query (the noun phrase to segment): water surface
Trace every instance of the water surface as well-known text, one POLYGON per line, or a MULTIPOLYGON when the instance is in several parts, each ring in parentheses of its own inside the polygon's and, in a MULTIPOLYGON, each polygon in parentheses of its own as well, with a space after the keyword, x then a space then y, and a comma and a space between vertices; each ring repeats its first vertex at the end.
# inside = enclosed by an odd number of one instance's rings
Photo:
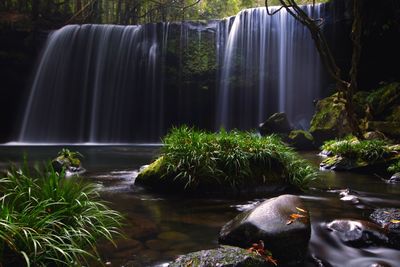
MULTIPOLYGON (((150 163, 159 153, 160 146, 74 146, 68 148, 79 151, 84 155, 83 164, 88 171, 83 177, 98 184, 103 198, 108 201, 113 208, 123 213, 126 218, 123 230, 126 238, 117 240, 117 248, 104 242, 99 245, 102 258, 108 266, 151 266, 162 265, 180 255, 188 252, 217 247, 217 239, 220 228, 242 210, 247 209, 262 199, 251 199, 197 198, 193 199, 176 196, 164 196, 147 192, 142 188, 133 186, 134 178, 140 166, 150 163)), ((327 171, 320 173, 321 180, 314 185, 314 189, 301 196, 311 213, 312 233, 309 249, 309 257, 315 256, 325 264, 319 266, 370 266, 375 263, 386 264, 390 266, 400 266, 400 251, 381 247, 353 248, 342 244, 334 234, 326 229, 326 223, 336 219, 367 219, 373 208, 380 207, 400 207, 400 186, 388 184, 373 174, 338 173, 327 171), (347 188, 356 191, 361 202, 357 204, 340 200, 339 191, 347 188)), ((0 151, 0 168, 3 169, 11 163, 20 162, 25 152, 29 156, 28 161, 44 161, 54 157, 62 146, 1 146, 0 151)), ((315 153, 303 153, 302 155, 317 165, 320 159, 315 153)), ((305 266, 318 266, 310 259, 305 266)))

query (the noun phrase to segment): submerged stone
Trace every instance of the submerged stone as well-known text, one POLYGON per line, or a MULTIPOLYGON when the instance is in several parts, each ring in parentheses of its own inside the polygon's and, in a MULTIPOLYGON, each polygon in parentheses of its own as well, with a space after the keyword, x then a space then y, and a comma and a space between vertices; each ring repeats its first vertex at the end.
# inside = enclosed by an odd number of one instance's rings
POLYGON ((220 248, 200 251, 191 253, 181 256, 169 265, 169 267, 182 267, 186 266, 195 267, 209 267, 213 266, 224 267, 264 267, 275 266, 270 263, 266 261, 263 257, 257 255, 245 249, 229 246, 221 246, 220 248))
POLYGON ((344 244, 354 247, 366 247, 374 245, 384 245, 388 244, 389 239, 386 235, 385 231, 377 225, 373 223, 365 221, 357 220, 335 220, 327 224, 327 228, 333 232, 344 244))
POLYGON ((250 248, 253 243, 257 243, 261 240, 263 241, 267 250, 271 251, 272 255, 281 264, 285 266, 299 264, 304 261, 307 250, 311 232, 310 219, 309 214, 300 198, 293 195, 283 195, 265 201, 251 210, 242 213, 223 226, 220 232, 219 241, 222 244, 237 246, 244 248, 250 248))

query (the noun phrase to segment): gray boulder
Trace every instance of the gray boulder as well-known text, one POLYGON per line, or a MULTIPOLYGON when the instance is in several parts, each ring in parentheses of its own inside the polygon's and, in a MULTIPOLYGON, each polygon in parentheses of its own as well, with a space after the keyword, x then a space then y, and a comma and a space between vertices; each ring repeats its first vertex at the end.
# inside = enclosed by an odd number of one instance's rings
POLYGON ((304 261, 307 250, 311 232, 309 213, 305 209, 304 204, 298 196, 290 195, 284 195, 264 201, 253 209, 240 214, 224 226, 220 232, 219 243, 223 244, 247 248, 251 247, 253 243, 257 243, 261 240, 265 243, 265 248, 271 252, 273 257, 281 264, 285 266, 290 265, 297 265, 304 261), (295 213, 299 218, 293 219, 295 213))
POLYGON ((389 240, 384 230, 377 225, 373 223, 367 221, 355 220, 335 220, 327 224, 327 228, 335 234, 345 244, 354 247, 366 247, 374 245, 387 245, 389 240))
POLYGON ((290 133, 291 129, 291 127, 286 114, 284 113, 274 113, 273 115, 268 118, 265 122, 260 124, 259 126, 259 130, 261 135, 265 135, 274 134, 272 133, 280 134, 286 136, 290 133))
POLYGON ((221 246, 220 248, 208 250, 204 250, 196 252, 191 253, 181 256, 173 262, 169 264, 169 267, 180 267, 184 266, 199 267, 210 267, 214 266, 223 267, 265 267, 274 266, 268 262, 262 257, 248 251, 248 250, 240 248, 228 246, 221 246))

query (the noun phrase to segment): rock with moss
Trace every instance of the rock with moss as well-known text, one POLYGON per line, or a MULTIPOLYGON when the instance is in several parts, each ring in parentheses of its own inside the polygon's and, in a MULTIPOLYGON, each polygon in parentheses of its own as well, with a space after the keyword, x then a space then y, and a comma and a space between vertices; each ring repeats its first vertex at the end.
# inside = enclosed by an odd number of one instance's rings
POLYGON ((289 189, 304 189, 316 176, 316 172, 310 164, 298 156, 291 148, 286 145, 276 136, 261 137, 253 133, 232 131, 228 132, 213 133, 198 131, 185 127, 172 130, 164 139, 164 145, 161 150, 161 155, 156 161, 141 170, 135 182, 154 191, 165 193, 216 194, 243 194, 247 195, 252 194, 260 195, 266 192, 274 192, 289 189))
POLYGON ((321 144, 325 141, 330 139, 343 137, 351 133, 351 129, 347 121, 345 107, 343 100, 339 98, 337 92, 336 94, 318 101, 316 106, 316 110, 314 115, 311 121, 310 129, 309 130, 313 137, 317 145, 321 144))
POLYGON ((396 82, 383 85, 376 90, 370 93, 367 98, 367 101, 372 110, 371 111, 373 117, 377 120, 385 120, 385 118, 390 118, 390 116, 393 116, 393 113, 396 113, 397 108, 400 104, 400 82, 396 82))
POLYGON ((273 264, 268 262, 262 257, 245 249, 236 247, 228 246, 221 246, 220 248, 205 250, 200 251, 191 253, 181 256, 173 262, 169 264, 169 267, 180 267, 184 266, 197 267, 216 266, 223 267, 265 267, 274 266, 273 264))
POLYGON ((387 140, 386 136, 381 132, 377 131, 369 131, 365 133, 364 132, 363 136, 365 140, 376 140, 374 139, 383 140, 387 140))
POLYGON ((290 132, 292 130, 288 119, 286 113, 280 112, 282 113, 275 113, 269 117, 266 121, 260 124, 259 129, 261 135, 277 134, 282 135, 286 137, 290 132))
POLYGON ((385 141, 376 139, 372 140, 363 140, 361 141, 353 137, 348 137, 347 139, 337 140, 332 140, 325 143, 322 147, 324 154, 328 156, 321 162, 320 167, 322 169, 326 169, 342 171, 348 171, 352 170, 357 171, 365 171, 371 169, 379 170, 377 169, 385 170, 391 164, 400 158, 400 151, 398 145, 390 145, 385 141))
POLYGON ((288 137, 287 142, 293 147, 299 150, 312 150, 316 148, 314 144, 314 139, 312 135, 307 131, 301 130, 294 130, 292 131, 291 131, 288 137))
POLYGON ((380 225, 388 233, 389 241, 390 245, 395 248, 400 249, 400 208, 380 208, 374 210, 374 212, 370 215, 370 219, 374 222, 380 225))
POLYGON ((369 121, 367 124, 367 130, 374 131, 378 131, 394 139, 399 139, 400 137, 400 122, 396 121, 369 121))
POLYGON ((219 242, 223 244, 237 246, 244 248, 250 247, 254 243, 256 243, 262 240, 266 249, 271 252, 274 258, 283 266, 297 266, 303 262, 306 256, 311 232, 310 218, 303 202, 298 196, 292 195, 283 195, 264 201, 253 209, 242 213, 226 224, 220 231, 219 242))
POLYGON ((54 170, 58 172, 65 171, 67 176, 78 175, 80 175, 87 171, 82 167, 80 158, 84 157, 78 152, 70 151, 69 149, 63 148, 58 154, 56 158, 52 160, 52 166, 54 170))

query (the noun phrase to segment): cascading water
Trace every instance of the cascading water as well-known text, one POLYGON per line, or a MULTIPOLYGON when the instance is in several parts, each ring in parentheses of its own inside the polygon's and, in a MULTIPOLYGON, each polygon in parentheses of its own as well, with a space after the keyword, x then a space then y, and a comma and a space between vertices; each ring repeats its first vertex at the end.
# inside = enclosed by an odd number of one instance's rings
MULTIPOLYGON (((321 86, 321 68, 318 55, 307 30, 283 10, 272 17, 267 14, 265 8, 243 10, 235 17, 203 24, 191 22, 150 24, 138 26, 92 25, 70 25, 54 32, 49 37, 36 73, 20 129, 18 142, 69 142, 78 143, 89 142, 112 143, 155 142, 173 125, 187 124, 211 130, 238 128, 246 130, 256 128, 260 122, 273 112, 285 111, 294 124, 306 126, 313 112, 312 100, 318 97, 321 86)), ((317 18, 323 6, 317 4, 314 11, 317 18)), ((312 12, 311 7, 305 7, 306 12, 312 12)))
MULTIPOLYGON (((321 77, 322 73, 320 59, 310 34, 306 28, 289 15, 284 9, 272 16, 268 15, 265 8, 256 8, 241 11, 237 16, 233 17, 224 24, 225 30, 221 30, 219 34, 224 34, 226 42, 224 51, 219 96, 217 106, 217 118, 216 125, 230 129, 235 128, 246 129, 253 128, 265 119, 267 115, 276 112, 286 112, 290 120, 296 127, 307 128, 314 109, 312 101, 319 98, 319 92, 322 85, 321 77), (226 33, 226 28, 230 28, 228 35, 226 33)), ((303 9, 314 17, 320 18, 322 4, 314 7, 305 5, 303 9)), ((271 13, 276 9, 272 6, 271 13)))

